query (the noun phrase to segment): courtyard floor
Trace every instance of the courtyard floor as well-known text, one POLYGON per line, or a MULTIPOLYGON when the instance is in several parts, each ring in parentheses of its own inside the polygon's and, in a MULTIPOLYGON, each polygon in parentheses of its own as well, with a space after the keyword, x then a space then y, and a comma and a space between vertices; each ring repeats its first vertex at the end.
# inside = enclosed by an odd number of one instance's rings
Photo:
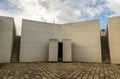
POLYGON ((50 63, 44 62, 42 63, 13 63, 1 64, 0 67, 0 79, 120 79, 120 66, 116 64, 107 64, 91 63, 50 63))

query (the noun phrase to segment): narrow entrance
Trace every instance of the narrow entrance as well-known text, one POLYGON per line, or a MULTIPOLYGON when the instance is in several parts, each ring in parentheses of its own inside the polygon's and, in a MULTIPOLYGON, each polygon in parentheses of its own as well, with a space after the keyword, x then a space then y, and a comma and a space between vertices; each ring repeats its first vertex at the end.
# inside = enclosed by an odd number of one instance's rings
POLYGON ((63 44, 64 43, 60 42, 58 44, 58 62, 62 62, 63 60, 63 44))
POLYGON ((102 51, 101 49, 102 53, 102 62, 105 63, 110 63, 110 57, 109 46, 108 39, 105 34, 105 30, 101 30, 101 47, 102 51))
POLYGON ((20 44, 21 36, 16 36, 14 40, 12 53, 11 58, 11 62, 14 63, 19 62, 19 58, 20 48, 20 44))

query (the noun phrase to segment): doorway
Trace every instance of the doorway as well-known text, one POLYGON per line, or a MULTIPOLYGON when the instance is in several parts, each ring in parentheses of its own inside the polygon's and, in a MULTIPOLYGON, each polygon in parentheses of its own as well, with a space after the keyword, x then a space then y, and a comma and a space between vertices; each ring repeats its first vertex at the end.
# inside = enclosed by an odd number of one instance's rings
POLYGON ((62 62, 63 60, 63 44, 64 43, 60 42, 58 44, 58 62, 62 62))
POLYGON ((11 56, 11 62, 14 63, 18 63, 19 62, 19 58, 20 54, 19 56, 20 52, 20 44, 21 36, 16 36, 13 43, 13 48, 11 56))
MULTIPOLYGON (((105 36, 107 35, 101 35, 101 49, 102 61, 104 63, 111 63, 110 56, 109 48, 108 37, 105 36)), ((101 30, 101 32, 105 32, 105 30, 101 30)))

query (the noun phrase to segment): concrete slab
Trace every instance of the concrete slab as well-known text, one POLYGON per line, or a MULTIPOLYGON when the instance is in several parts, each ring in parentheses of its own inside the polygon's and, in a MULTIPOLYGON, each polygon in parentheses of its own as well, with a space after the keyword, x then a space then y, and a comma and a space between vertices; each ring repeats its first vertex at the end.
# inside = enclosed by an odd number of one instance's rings
POLYGON ((71 39, 72 41, 72 54, 73 52, 72 57, 73 61, 89 62, 99 62, 100 64, 101 60, 101 47, 100 40, 101 42, 100 37, 100 33, 99 20, 90 20, 92 21, 87 21, 74 23, 66 24, 62 25, 62 38, 65 39, 71 39))
POLYGON ((72 44, 70 39, 63 39, 63 62, 72 62, 72 44))
POLYGON ((12 17, 8 17, 0 16, 0 63, 5 63, 10 62, 11 55, 12 51, 14 38, 16 31, 15 30, 14 19, 12 17))
POLYGON ((108 29, 108 33, 109 47, 110 53, 111 63, 113 63, 120 64, 120 16, 118 17, 112 17, 108 19, 108 25, 107 23, 108 29))
POLYGON ((62 38, 60 36, 60 29, 61 29, 60 25, 48 23, 34 21, 28 20, 23 20, 22 27, 21 43, 20 50, 20 62, 29 62, 44 61, 48 61, 49 45, 49 39, 58 39, 62 38))
POLYGON ((49 62, 57 62, 58 60, 58 40, 56 39, 50 39, 49 42, 49 55, 48 56, 49 60, 48 58, 49 62))

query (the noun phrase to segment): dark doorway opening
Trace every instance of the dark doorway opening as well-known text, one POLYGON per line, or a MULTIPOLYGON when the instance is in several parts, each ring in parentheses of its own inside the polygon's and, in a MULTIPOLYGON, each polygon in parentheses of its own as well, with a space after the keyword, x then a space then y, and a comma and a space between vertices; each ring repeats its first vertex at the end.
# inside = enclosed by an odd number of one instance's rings
POLYGON ((62 62, 63 60, 63 43, 61 42, 59 43, 58 44, 58 62, 62 62))
POLYGON ((19 58, 20 50, 20 44, 21 36, 15 36, 15 39, 13 40, 14 42, 13 43, 13 47, 12 51, 11 60, 12 63, 16 63, 19 62, 19 58))
POLYGON ((101 46, 102 58, 102 62, 105 63, 111 63, 110 56, 109 48, 108 37, 105 35, 104 34, 105 30, 102 30, 100 31, 104 33, 102 34, 101 35, 101 46))

